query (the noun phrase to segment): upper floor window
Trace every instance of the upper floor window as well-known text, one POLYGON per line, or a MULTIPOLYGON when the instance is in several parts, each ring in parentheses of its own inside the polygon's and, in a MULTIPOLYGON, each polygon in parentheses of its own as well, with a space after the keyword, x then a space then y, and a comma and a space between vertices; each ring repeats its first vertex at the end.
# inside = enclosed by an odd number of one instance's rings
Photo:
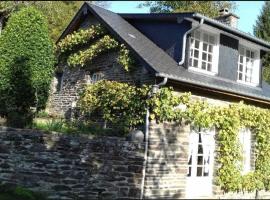
POLYGON ((239 46, 238 67, 238 68, 238 79, 237 77, 238 82, 240 82, 251 85, 256 86, 259 84, 259 80, 260 74, 259 76, 260 70, 258 55, 258 52, 240 44, 239 46))
POLYGON ((189 67, 194 70, 210 74, 216 74, 218 69, 217 65, 218 51, 217 40, 218 42, 218 36, 201 30, 197 30, 193 32, 192 33, 189 42, 191 43, 190 44, 189 67))

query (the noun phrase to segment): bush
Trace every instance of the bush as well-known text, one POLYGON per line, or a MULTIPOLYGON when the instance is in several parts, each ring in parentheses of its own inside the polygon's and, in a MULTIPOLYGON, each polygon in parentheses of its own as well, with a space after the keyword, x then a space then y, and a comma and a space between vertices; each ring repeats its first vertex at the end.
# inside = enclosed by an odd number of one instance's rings
POLYGON ((97 113, 101 114, 102 119, 112 125, 112 127, 117 127, 122 128, 127 130, 131 128, 135 127, 144 123, 145 113, 146 115, 147 94, 150 89, 146 86, 140 88, 135 86, 130 85, 126 83, 121 83, 113 81, 108 81, 104 80, 96 83, 92 85, 87 86, 84 91, 81 95, 78 104, 83 115, 92 115, 95 119, 97 113))
POLYGON ((17 112, 19 115, 30 114, 30 106, 37 107, 37 110, 44 108, 49 94, 49 89, 53 72, 54 58, 53 49, 53 45, 48 32, 47 22, 40 12, 31 7, 26 7, 11 15, 7 24, 0 38, 0 109, 0 115, 9 116, 14 116, 13 112, 17 112))

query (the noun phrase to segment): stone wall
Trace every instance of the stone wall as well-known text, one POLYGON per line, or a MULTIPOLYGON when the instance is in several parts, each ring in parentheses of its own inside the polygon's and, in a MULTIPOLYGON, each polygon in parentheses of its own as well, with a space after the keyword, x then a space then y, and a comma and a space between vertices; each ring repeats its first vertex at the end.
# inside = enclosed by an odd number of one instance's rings
POLYGON ((182 124, 176 123, 161 123, 159 124, 152 122, 150 126, 149 135, 149 152, 146 177, 145 198, 155 198, 159 199, 168 198, 185 198, 185 187, 187 170, 188 148, 188 137, 190 129, 190 125, 183 123, 182 124))
POLYGON ((60 91, 56 91, 57 80, 55 78, 51 88, 51 93, 47 109, 50 113, 63 116, 70 118, 71 114, 72 104, 77 101, 80 93, 87 82, 86 75, 90 75, 90 76, 94 73, 98 73, 102 74, 102 79, 122 82, 126 82, 137 85, 154 83, 154 79, 153 75, 148 72, 142 65, 137 65, 133 70, 129 72, 125 71, 123 67, 117 63, 118 56, 117 52, 110 52, 100 56, 93 61, 93 63, 84 68, 77 68, 73 69, 65 68, 63 71, 62 86, 60 91))
POLYGON ((56 134, 47 134, 40 131, 24 130, 19 130, 15 131, 0 131, 0 183, 18 184, 27 188, 49 194, 50 199, 59 200, 63 199, 68 200, 80 199, 85 200, 93 199, 138 198, 140 194, 140 189, 143 160, 143 144, 128 142, 124 138, 110 137, 104 137, 94 138, 82 136, 75 136, 56 134))

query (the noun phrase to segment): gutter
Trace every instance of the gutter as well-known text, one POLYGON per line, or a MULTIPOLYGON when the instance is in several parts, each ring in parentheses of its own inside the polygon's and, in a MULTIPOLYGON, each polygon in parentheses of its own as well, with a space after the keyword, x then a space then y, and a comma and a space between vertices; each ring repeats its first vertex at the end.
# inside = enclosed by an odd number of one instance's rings
POLYGON ((168 78, 172 80, 183 82, 185 83, 192 84, 198 87, 204 87, 205 89, 209 88, 210 90, 214 90, 220 93, 220 92, 224 94, 237 97, 242 98, 253 101, 258 102, 269 105, 270 103, 270 99, 263 98, 263 96, 258 96, 257 98, 252 96, 250 95, 252 94, 246 94, 238 91, 237 93, 231 89, 228 89, 228 87, 225 91, 224 89, 219 87, 206 84, 201 82, 199 83, 191 79, 183 79, 175 76, 169 75, 165 73, 156 73, 155 76, 157 77, 168 78))
POLYGON ((186 43, 186 39, 188 34, 197 29, 204 23, 204 18, 201 18, 200 23, 196 26, 187 31, 184 35, 183 38, 182 54, 182 56, 181 60, 178 64, 179 66, 180 64, 180 66, 184 64, 185 60, 186 43))
MULTIPOLYGON (((145 178, 146 172, 146 167, 148 158, 148 154, 149 138, 149 119, 150 113, 148 105, 146 109, 145 127, 145 144, 144 161, 143 166, 142 177, 141 190, 140 199, 143 199, 144 193, 145 178)), ((150 92, 148 96, 148 99, 152 98, 158 91, 160 87, 165 85, 167 82, 168 78, 166 77, 164 77, 163 81, 161 83, 153 85, 150 92)))

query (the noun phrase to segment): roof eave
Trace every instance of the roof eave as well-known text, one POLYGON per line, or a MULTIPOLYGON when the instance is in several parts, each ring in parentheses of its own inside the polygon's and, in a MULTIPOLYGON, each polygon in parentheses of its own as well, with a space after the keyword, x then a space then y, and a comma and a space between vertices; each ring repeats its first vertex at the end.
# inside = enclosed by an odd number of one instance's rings
POLYGON ((269 105, 270 105, 270 99, 254 97, 255 96, 244 94, 246 93, 237 92, 237 93, 234 91, 225 90, 216 86, 208 85, 202 83, 201 82, 199 86, 195 81, 192 80, 186 81, 180 78, 164 73, 156 73, 155 76, 158 77, 167 78, 175 81, 188 83, 189 84, 197 85, 200 87, 212 89, 212 90, 226 92, 224 93, 229 94, 232 96, 237 96, 241 98, 250 100, 262 103, 269 105))

